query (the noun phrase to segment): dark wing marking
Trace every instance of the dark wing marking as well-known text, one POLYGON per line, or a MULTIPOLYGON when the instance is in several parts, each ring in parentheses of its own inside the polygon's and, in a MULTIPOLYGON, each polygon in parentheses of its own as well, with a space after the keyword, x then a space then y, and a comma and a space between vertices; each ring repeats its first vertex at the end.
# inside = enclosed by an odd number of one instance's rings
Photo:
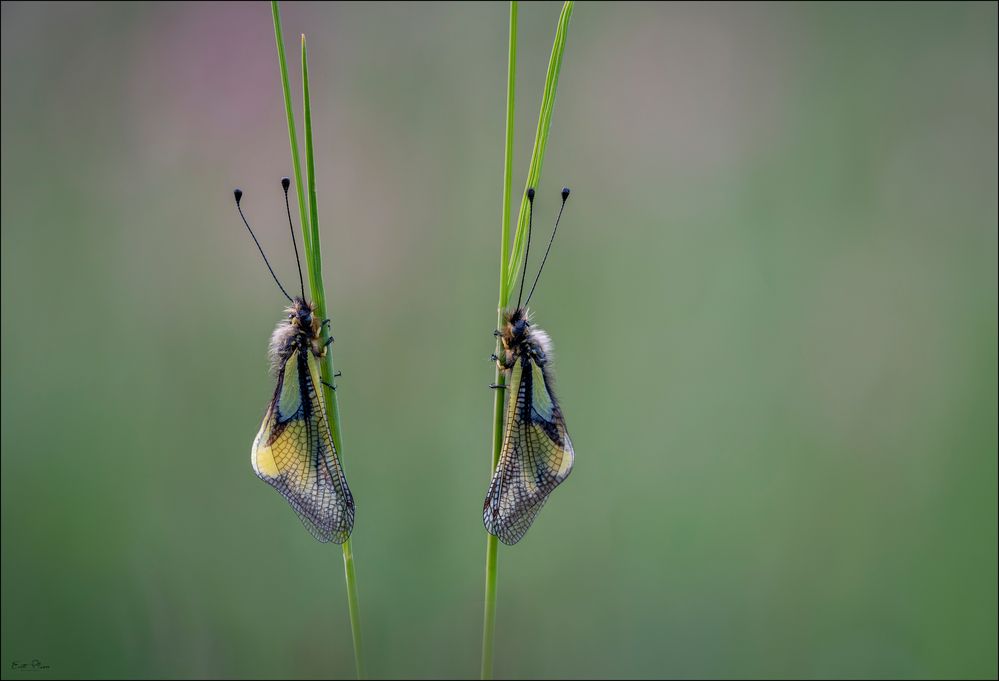
POLYGON ((354 522, 355 508, 329 429, 322 394, 316 390, 319 373, 317 361, 311 356, 295 351, 281 367, 275 392, 253 446, 252 461, 256 475, 273 487, 288 501, 312 535, 321 542, 343 543, 349 536, 354 522))
POLYGON ((546 370, 525 357, 519 359, 512 370, 507 390, 509 394, 501 455, 484 503, 483 520, 487 531, 509 545, 517 543, 528 530, 550 494, 571 472, 574 455, 561 410, 552 391, 546 370))

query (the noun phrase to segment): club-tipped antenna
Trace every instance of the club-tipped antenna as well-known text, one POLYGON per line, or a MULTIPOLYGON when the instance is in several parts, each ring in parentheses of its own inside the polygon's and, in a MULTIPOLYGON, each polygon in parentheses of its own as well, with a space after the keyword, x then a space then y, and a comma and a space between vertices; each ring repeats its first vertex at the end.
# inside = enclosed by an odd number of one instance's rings
POLYGON ((263 259, 279 288, 287 299, 292 303, 292 299, 288 294, 278 279, 253 231, 250 227, 247 220, 244 215, 240 204, 243 193, 239 188, 234 190, 234 196, 238 211, 245 225, 258 248, 263 259))
POLYGON ((290 179, 284 176, 281 181, 286 205, 286 210, 295 253, 299 276, 302 295, 302 299, 305 299, 304 281, 297 243, 295 235, 295 231, 292 220, 290 210, 289 195, 290 179))
POLYGON ((553 232, 535 280, 527 299, 524 304, 526 306, 529 302, 539 280, 544 267, 554 239, 565 204, 570 193, 569 187, 563 187, 561 194, 562 198, 562 202, 553 232))
POLYGON ((521 284, 518 296, 518 301, 517 308, 521 308, 521 301, 525 282, 532 228, 533 208, 533 201, 535 196, 535 192, 534 188, 528 188, 527 192, 527 196, 529 204, 529 220, 523 267, 521 284))

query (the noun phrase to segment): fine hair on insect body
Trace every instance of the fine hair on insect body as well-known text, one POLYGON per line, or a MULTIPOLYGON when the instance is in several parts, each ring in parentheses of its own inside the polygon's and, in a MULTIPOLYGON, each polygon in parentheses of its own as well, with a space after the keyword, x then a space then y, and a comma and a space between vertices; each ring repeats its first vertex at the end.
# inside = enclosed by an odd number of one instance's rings
POLYGON ((492 356, 508 379, 504 388, 508 391, 501 454, 483 505, 483 520, 486 530, 507 544, 515 544, 524 536, 552 491, 569 476, 574 462, 574 453, 559 403, 554 394, 551 362, 552 346, 550 338, 544 330, 532 324, 527 306, 534 292, 548 256, 570 191, 567 187, 562 190, 562 202, 551 238, 526 301, 522 302, 530 245, 533 218, 534 188, 528 189, 529 217, 523 269, 517 304, 503 312, 501 328, 495 332, 500 340, 500 354, 492 356))

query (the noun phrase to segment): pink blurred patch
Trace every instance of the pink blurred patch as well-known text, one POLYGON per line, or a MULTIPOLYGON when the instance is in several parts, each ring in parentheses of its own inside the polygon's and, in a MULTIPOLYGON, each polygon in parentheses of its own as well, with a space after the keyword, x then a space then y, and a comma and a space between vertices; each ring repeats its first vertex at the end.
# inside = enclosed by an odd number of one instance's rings
POLYGON ((244 149, 247 155, 279 153, 279 148, 259 149, 259 141, 268 137, 260 134, 282 121, 274 41, 268 7, 262 4, 224 3, 158 5, 146 24, 136 32, 135 57, 126 92, 140 152, 159 164, 169 164, 196 153, 205 144, 244 149), (252 140, 254 149, 246 149, 252 140))

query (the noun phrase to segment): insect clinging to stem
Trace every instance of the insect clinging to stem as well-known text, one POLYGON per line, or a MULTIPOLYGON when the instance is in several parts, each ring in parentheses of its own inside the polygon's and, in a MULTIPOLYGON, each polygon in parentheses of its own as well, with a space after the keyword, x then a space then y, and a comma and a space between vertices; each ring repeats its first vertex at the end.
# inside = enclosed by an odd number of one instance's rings
POLYGON ((568 477, 573 467, 574 453, 559 403, 553 391, 552 351, 550 338, 546 332, 532 324, 527 306, 535 289, 548 256, 570 190, 566 187, 561 192, 562 202, 552 235, 527 300, 521 305, 529 253, 535 191, 528 188, 529 219, 522 277, 517 305, 504 311, 502 328, 496 331, 501 347, 500 355, 492 357, 508 378, 505 387, 507 398, 501 453, 484 502, 483 519, 486 530, 508 545, 516 544, 528 530, 553 490, 568 477))
POLYGON ((329 320, 320 320, 313 304, 306 299, 301 265, 291 216, 288 196, 290 180, 282 177, 282 184, 301 285, 301 295, 292 297, 281 284, 243 213, 241 205, 242 191, 235 188, 234 194, 238 212, 279 288, 289 303, 285 317, 278 324, 270 340, 269 359, 277 383, 251 451, 251 462, 256 475, 275 489, 288 501, 312 535, 321 542, 343 543, 351 534, 356 510, 329 428, 322 388, 320 362, 333 338, 322 340, 329 320))

